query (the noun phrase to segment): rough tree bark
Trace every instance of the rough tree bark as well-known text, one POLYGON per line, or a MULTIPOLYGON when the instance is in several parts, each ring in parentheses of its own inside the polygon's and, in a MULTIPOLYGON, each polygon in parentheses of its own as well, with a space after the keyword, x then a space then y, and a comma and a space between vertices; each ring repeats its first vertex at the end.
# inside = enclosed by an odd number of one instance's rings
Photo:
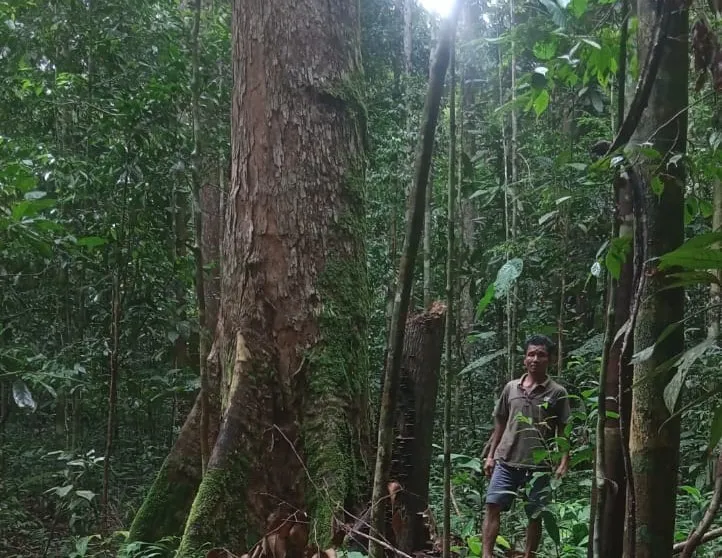
MULTIPOLYGON (((440 35, 431 66, 429 83, 422 118, 421 131, 416 154, 414 182, 407 208, 405 240, 399 270, 399 277, 389 333, 387 365, 383 387, 380 414, 378 425, 378 440, 371 505, 371 523, 372 537, 385 533, 386 488, 390 468, 396 396, 399 388, 399 376, 406 319, 413 280, 413 272, 423 228, 424 204, 440 102, 452 43, 453 24, 447 19, 440 35)), ((370 547, 370 555, 374 558, 380 558, 383 554, 383 546, 374 542, 370 547)), ((454 6, 453 11, 457 10, 458 2, 454 6)))
POLYGON ((358 5, 350 0, 263 1, 236 0, 233 13, 232 176, 226 207, 222 251, 221 307, 217 343, 223 378, 223 421, 203 479, 190 512, 178 556, 190 557, 207 541, 239 555, 267 531, 267 518, 282 504, 309 514, 309 538, 323 545, 330 541, 333 513, 357 498, 364 474, 360 444, 368 432, 365 417, 367 290, 363 239, 365 113, 362 105, 358 5))
POLYGON ((432 439, 444 335, 444 320, 446 309, 444 305, 436 302, 429 309, 410 318, 407 323, 400 376, 399 393, 390 479, 400 485, 401 490, 394 495, 391 516, 394 546, 403 552, 410 554, 425 547, 429 536, 421 514, 428 507, 428 490, 432 450, 432 439))
MULTIPOLYGON (((644 116, 640 120, 633 138, 633 145, 649 142, 663 157, 663 161, 653 161, 640 171, 643 181, 643 213, 636 225, 642 227, 646 219, 646 244, 643 257, 646 262, 678 247, 684 241, 684 222, 683 217, 685 172, 680 162, 669 162, 672 155, 685 153, 687 136, 688 76, 688 13, 685 5, 669 0, 660 3, 655 0, 638 0, 637 9, 639 20, 639 60, 644 60, 649 49, 653 48, 659 9, 668 11, 668 31, 661 60, 644 116), (653 176, 658 176, 664 189, 660 197, 652 191, 653 176)), ((675 368, 659 373, 659 365, 682 352, 684 347, 683 328, 678 329, 659 344, 650 358, 634 365, 635 385, 631 411, 630 454, 634 485, 635 524, 633 553, 638 558, 663 558, 672 556, 674 531, 680 424, 678 417, 668 421, 670 413, 665 404, 664 389, 676 372, 675 368)), ((666 282, 665 275, 656 271, 653 263, 647 263, 642 271, 643 287, 636 302, 639 306, 634 335, 635 353, 653 345, 667 326, 683 319, 684 293, 682 287, 659 292, 666 282)))
MULTIPOLYGON (((201 454, 201 399, 199 394, 171 450, 165 460, 151 488, 130 527, 129 541, 156 541, 166 536, 180 535, 202 477, 201 454)), ((219 308, 220 280, 219 244, 222 221, 221 204, 221 187, 207 182, 201 190, 202 217, 204 221, 201 247, 205 261, 212 267, 204 279, 206 306, 206 330, 215 331, 219 308)), ((213 448, 220 423, 220 401, 219 396, 220 380, 217 353, 212 350, 206 364, 211 387, 209 397, 208 445, 213 448)))

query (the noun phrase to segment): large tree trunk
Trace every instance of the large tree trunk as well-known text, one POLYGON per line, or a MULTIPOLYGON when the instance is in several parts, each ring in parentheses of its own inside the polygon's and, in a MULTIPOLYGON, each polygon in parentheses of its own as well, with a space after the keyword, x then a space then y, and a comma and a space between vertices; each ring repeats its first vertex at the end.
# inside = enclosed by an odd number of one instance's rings
MULTIPOLYGON (((635 365, 634 373, 635 379, 631 416, 630 453, 634 484, 635 515, 634 550, 636 558, 663 558, 672 556, 674 535, 676 494, 680 428, 679 416, 667 422, 670 417, 664 398, 664 389, 676 372, 675 368, 660 373, 657 368, 667 360, 681 353, 684 347, 683 329, 678 329, 659 344, 650 358, 635 365)), ((660 9, 669 10, 669 30, 659 68, 644 116, 639 122, 633 143, 638 144, 651 140, 653 147, 663 155, 664 161, 653 161, 643 172, 643 218, 636 224, 641 227, 646 216, 647 232, 644 260, 648 261, 678 247, 684 240, 684 170, 680 163, 669 163, 670 156, 685 153, 687 136, 688 14, 685 6, 663 2, 660 9), (664 188, 660 197, 651 188, 653 172, 657 172, 664 188)), ((639 308, 634 335, 635 353, 653 345, 667 326, 683 319, 684 295, 682 287, 660 291, 666 282, 664 274, 655 272, 653 263, 644 266, 642 280, 644 286, 637 301, 639 308)), ((640 60, 645 60, 647 52, 652 46, 660 4, 654 0, 638 0, 640 60)))
POLYGON ((391 479, 400 485, 402 491, 395 493, 391 515, 395 547, 408 554, 425 547, 429 536, 421 513, 428 507, 428 490, 432 449, 432 440, 438 383, 444 337, 444 324, 445 308, 443 304, 433 303, 431 308, 409 319, 406 328, 395 432, 396 438, 392 453, 391 479))
MULTIPOLYGON (((129 541, 156 541, 166 536, 180 535, 202 477, 201 456, 201 400, 199 394, 169 454, 165 460, 150 490, 130 527, 129 541)), ((206 182, 201 191, 201 199, 203 226, 203 235, 201 245, 204 261, 210 264, 211 269, 204 281, 206 304, 206 329, 211 332, 215 330, 219 309, 220 277, 219 244, 222 221, 221 204, 221 187, 206 182)), ((219 395, 220 381, 217 351, 211 351, 206 364, 211 387, 209 401, 208 445, 213 448, 220 423, 220 402, 219 395)))
POLYGON ((236 0, 233 15, 234 90, 232 108, 232 173, 222 245, 221 313, 218 330, 218 345, 224 382, 224 419, 187 522, 178 556, 189 557, 207 541, 241 555, 267 531, 267 519, 281 503, 310 515, 309 538, 323 545, 330 541, 333 513, 358 498, 364 471, 359 443, 367 433, 365 411, 367 291, 363 231, 364 199, 363 120, 357 3, 350 0, 310 0, 301 4, 288 0, 273 2, 236 0))

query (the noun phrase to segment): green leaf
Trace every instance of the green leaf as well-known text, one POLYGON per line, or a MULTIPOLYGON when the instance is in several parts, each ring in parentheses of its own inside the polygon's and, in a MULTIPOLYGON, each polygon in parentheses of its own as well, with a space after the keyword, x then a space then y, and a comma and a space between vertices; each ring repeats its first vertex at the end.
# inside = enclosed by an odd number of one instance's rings
POLYGON ((718 269, 722 268, 722 251, 717 249, 699 248, 679 248, 660 257, 659 269, 661 270, 676 266, 691 270, 718 269))
POLYGON ((652 180, 650 186, 654 194, 658 196, 661 196, 664 190, 664 184, 659 176, 655 176, 652 180))
POLYGON ((554 210, 543 215, 539 218, 538 223, 540 225, 542 225, 554 217, 558 214, 558 210, 554 210))
POLYGON ((547 90, 543 89, 535 99, 533 105, 535 113, 537 117, 541 115, 548 107, 550 98, 547 90))
POLYGON ((710 452, 712 452, 722 438, 722 405, 715 408, 712 420, 708 450, 710 452))
POLYGON ((508 541, 507 539, 500 535, 497 535, 496 540, 496 544, 500 546, 505 549, 509 550, 511 549, 511 545, 508 541))
POLYGON ((480 541, 478 537, 468 537, 467 541, 467 545, 471 554, 475 556, 480 556, 482 551, 482 546, 480 541))
POLYGON ((654 344, 634 354, 630 360, 630 364, 637 364, 648 360, 652 355, 656 347, 662 343, 670 334, 680 327, 681 323, 679 322, 675 322, 668 325, 658 337, 654 344))
POLYGON ((629 236, 621 236, 613 239, 612 240, 605 258, 605 265, 614 279, 619 279, 622 266, 626 260, 628 252, 631 250, 632 242, 632 238, 629 236))
POLYGON ((24 199, 27 200, 35 200, 43 198, 47 195, 47 193, 43 191, 35 190, 34 191, 30 191, 24 194, 24 199))
POLYGON ((579 18, 586 13, 588 5, 588 0, 572 0, 570 5, 573 15, 577 18, 579 18))
POLYGON ((93 492, 88 490, 79 490, 74 493, 79 497, 82 498, 90 502, 97 495, 93 492))
POLYGON ((663 395, 665 403, 670 413, 674 413, 687 374, 692 365, 711 347, 715 345, 716 341, 714 338, 708 338, 684 352, 677 362, 677 371, 665 388, 663 395))
POLYGON ((77 240, 77 245, 92 248, 103 245, 107 243, 106 239, 96 236, 89 236, 87 237, 82 237, 77 240))
POLYGON ((492 353, 485 355, 474 361, 470 363, 459 372, 459 375, 464 375, 485 365, 506 353, 506 349, 500 349, 492 353))
POLYGON ((484 296, 479 302, 477 308, 477 319, 481 316, 486 308, 493 298, 495 293, 495 283, 490 283, 487 288, 484 296))
POLYGON ((533 50, 534 56, 540 60, 547 61, 545 60, 550 60, 555 56, 556 52, 556 44, 550 41, 548 42, 538 42, 534 45, 533 50))
POLYGON ((495 291, 494 295, 497 299, 505 296, 512 285, 521 274, 523 269, 523 261, 519 258, 513 258, 505 263, 499 270, 494 284, 495 286, 495 291))
POLYGON ((717 276, 707 271, 689 271, 685 272, 671 273, 667 275, 667 279, 672 281, 666 282, 664 286, 659 288, 660 291, 692 285, 706 284, 722 284, 717 276))
POLYGON ((543 522, 545 529, 549 535, 556 545, 560 545, 560 532, 558 524, 556 518, 549 510, 542 511, 542 516, 543 522))

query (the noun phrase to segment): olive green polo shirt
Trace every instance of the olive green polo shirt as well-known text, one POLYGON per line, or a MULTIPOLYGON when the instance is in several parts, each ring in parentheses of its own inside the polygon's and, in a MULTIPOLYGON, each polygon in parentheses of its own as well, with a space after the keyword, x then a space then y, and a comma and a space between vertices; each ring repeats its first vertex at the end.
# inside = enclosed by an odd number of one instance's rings
POLYGON ((494 417, 499 419, 505 426, 503 434, 494 454, 494 458, 501 460, 512 466, 525 468, 546 469, 549 463, 535 463, 534 450, 549 448, 549 443, 556 435, 558 425, 566 425, 570 416, 570 406, 567 390, 549 377, 541 384, 536 385, 531 392, 521 386, 526 374, 520 378, 511 381, 506 384, 494 409, 494 417))

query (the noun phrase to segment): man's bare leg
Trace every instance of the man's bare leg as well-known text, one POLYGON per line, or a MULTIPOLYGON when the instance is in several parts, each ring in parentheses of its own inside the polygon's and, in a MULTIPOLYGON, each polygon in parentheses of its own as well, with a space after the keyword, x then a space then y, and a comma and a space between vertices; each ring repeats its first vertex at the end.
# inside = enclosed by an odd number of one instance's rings
POLYGON ((493 558, 494 548, 500 527, 500 506, 497 504, 493 504, 487 503, 483 525, 483 558, 493 558))
POLYGON ((526 541, 524 558, 534 558, 538 555, 536 554, 541 538, 541 518, 536 519, 530 519, 526 531, 526 541))

